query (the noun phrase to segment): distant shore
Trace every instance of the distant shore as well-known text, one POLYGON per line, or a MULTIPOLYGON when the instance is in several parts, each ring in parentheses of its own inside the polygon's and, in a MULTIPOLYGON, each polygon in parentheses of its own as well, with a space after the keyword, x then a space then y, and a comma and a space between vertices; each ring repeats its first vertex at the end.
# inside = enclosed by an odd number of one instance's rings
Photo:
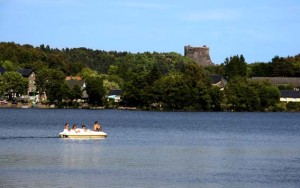
POLYGON ((92 106, 88 107, 84 106, 85 107, 80 106, 77 108, 76 108, 65 106, 61 108, 58 108, 58 107, 54 105, 42 104, 38 104, 34 105, 30 104, 22 104, 20 103, 16 104, 9 103, 5 104, 1 104, 0 107, 1 108, 19 108, 26 109, 30 108, 45 109, 111 109, 128 110, 137 110, 137 108, 135 107, 121 107, 111 108, 107 108, 103 106, 92 106))
MULTIPOLYGON (((159 109, 155 108, 146 108, 117 106, 94 106, 82 105, 74 107, 75 106, 57 106, 53 104, 41 104, 43 103, 35 104, 30 104, 32 103, 25 104, 21 103, 15 104, 9 102, 6 104, 0 104, 0 109, 5 109, 5 108, 9 109, 13 108, 18 109, 28 109, 32 108, 37 109, 75 109, 73 110, 80 109, 100 110, 108 109, 127 110, 149 111, 161 111, 168 112, 166 111, 173 112, 218 112, 216 111, 203 111, 183 110, 172 110, 168 109, 168 110, 160 108, 159 109)), ((300 112, 300 111, 295 110, 291 110, 282 108, 282 109, 273 110, 257 111, 250 111, 253 112, 300 112)), ((249 111, 238 111, 223 110, 219 112, 251 112, 249 111)))

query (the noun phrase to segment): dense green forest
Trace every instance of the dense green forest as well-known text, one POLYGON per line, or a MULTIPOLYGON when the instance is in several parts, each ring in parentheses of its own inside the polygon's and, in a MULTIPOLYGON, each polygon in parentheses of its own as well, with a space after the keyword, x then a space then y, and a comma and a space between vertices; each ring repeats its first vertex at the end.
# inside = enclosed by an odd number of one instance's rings
POLYGON ((164 53, 151 52, 137 53, 94 50, 85 48, 59 49, 43 45, 36 47, 29 45, 23 45, 1 42, 0 47, 0 65, 7 71, 0 76, 0 95, 3 95, 14 87, 14 91, 18 91, 20 95, 27 91, 22 86, 25 81, 11 73, 22 68, 29 68, 35 70, 37 90, 46 92, 50 103, 57 101, 60 103, 64 100, 77 99, 81 91, 76 88, 67 88, 65 81, 65 76, 81 76, 87 83, 86 91, 89 95, 89 104, 94 105, 108 105, 105 96, 110 89, 123 89, 122 105, 144 109, 177 110, 206 111, 220 111, 224 110, 237 111, 273 111, 284 110, 285 106, 279 102, 280 93, 277 88, 266 82, 253 82, 246 78, 260 76, 278 76, 291 77, 300 76, 300 54, 293 57, 280 57, 276 56, 269 62, 259 62, 248 64, 242 54, 226 58, 222 64, 205 67, 201 67, 192 60, 174 52, 164 53), (223 92, 216 86, 212 86, 211 74, 223 75, 229 82, 223 92), (20 84, 12 87, 12 77, 15 83, 20 79, 20 84))

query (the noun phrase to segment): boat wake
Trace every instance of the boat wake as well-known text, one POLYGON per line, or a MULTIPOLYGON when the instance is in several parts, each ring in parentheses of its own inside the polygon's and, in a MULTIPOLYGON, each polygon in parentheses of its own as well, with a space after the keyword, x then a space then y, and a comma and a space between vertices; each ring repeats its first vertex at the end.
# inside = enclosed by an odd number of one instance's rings
POLYGON ((59 138, 56 136, 0 136, 0 140, 15 139, 42 139, 40 138, 44 139, 55 138, 59 138))

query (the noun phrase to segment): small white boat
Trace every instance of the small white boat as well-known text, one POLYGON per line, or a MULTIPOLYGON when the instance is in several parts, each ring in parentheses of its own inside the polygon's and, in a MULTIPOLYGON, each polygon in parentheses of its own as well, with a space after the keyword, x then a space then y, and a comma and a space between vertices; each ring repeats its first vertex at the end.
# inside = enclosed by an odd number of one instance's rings
POLYGON ((59 136, 62 138, 69 138, 78 139, 76 138, 85 139, 96 139, 105 138, 107 137, 107 133, 100 131, 82 131, 78 132, 72 131, 64 131, 60 133, 59 132, 59 136))

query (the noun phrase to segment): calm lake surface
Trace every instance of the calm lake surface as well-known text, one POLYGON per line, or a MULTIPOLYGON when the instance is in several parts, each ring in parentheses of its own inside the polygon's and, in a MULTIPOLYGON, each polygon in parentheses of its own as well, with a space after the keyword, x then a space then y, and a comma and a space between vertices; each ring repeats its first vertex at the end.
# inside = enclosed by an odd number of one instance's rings
POLYGON ((221 113, 179 112, 151 112, 107 110, 8 109, 0 109, 0 187, 91 187, 205 187, 209 188, 220 187, 300 187, 300 113, 221 113), (89 129, 96 120, 100 121, 103 126, 104 131, 108 133, 108 138, 101 140, 71 140, 58 138, 58 133, 62 131, 65 122, 80 125, 84 123, 89 129))

